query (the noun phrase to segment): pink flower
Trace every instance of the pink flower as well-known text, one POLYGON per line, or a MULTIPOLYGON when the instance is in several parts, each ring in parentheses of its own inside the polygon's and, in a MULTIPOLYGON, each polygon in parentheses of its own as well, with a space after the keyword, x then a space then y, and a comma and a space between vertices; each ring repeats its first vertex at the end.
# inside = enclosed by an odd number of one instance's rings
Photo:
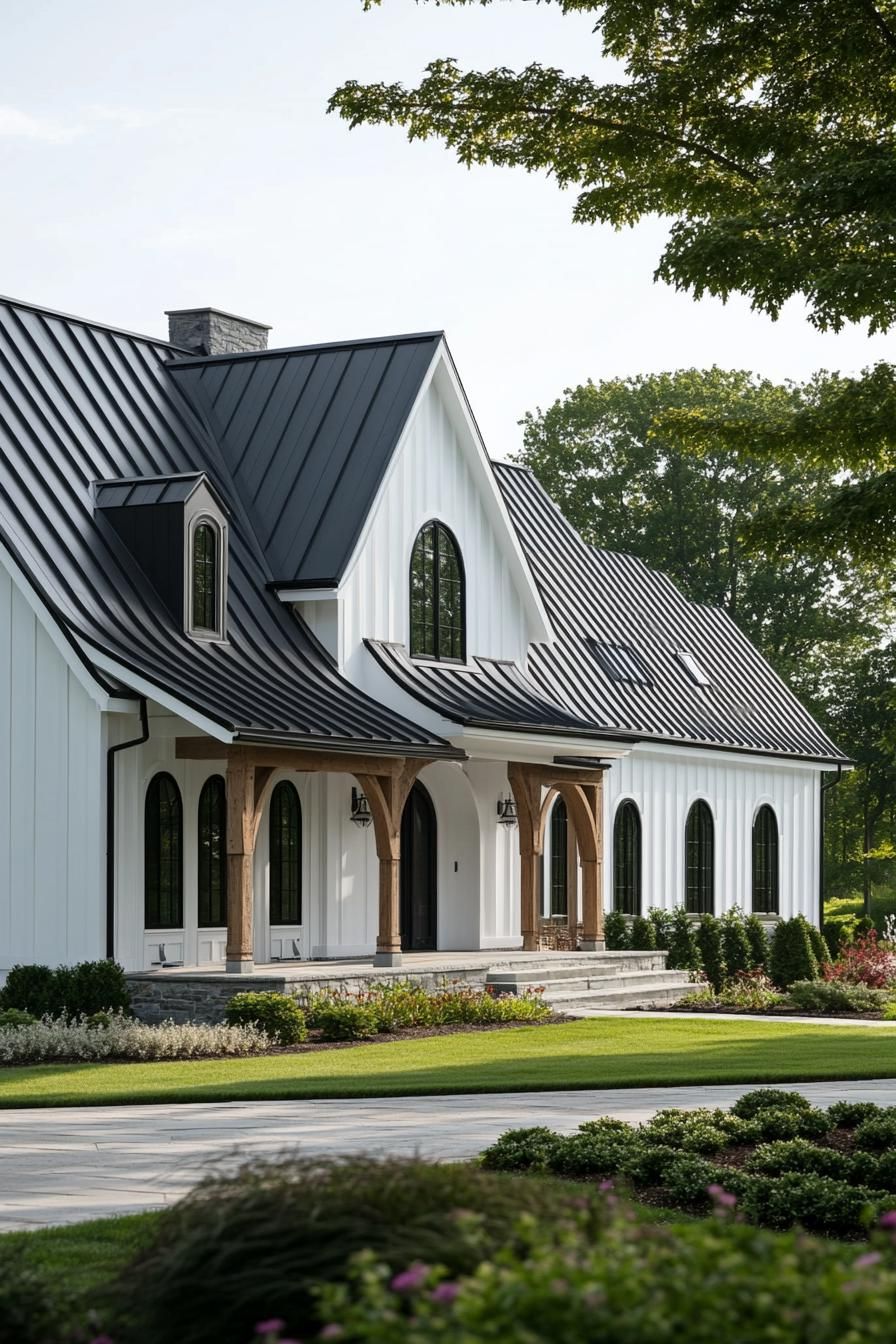
POLYGON ((854 1268, 864 1268, 873 1266, 881 1262, 882 1258, 881 1254, 877 1252, 867 1252, 856 1259, 854 1262, 854 1268))
POLYGON ((272 1318, 256 1323, 255 1330, 257 1335, 277 1334, 283 1329, 286 1323, 282 1318, 272 1318))
POLYGON ((430 1296, 433 1301, 443 1303, 450 1303, 455 1299, 459 1291, 459 1285, 454 1282, 442 1282, 433 1290, 430 1296))
POLYGON ((737 1203, 737 1196, 732 1193, 725 1190, 721 1185, 715 1184, 710 1184, 707 1188, 707 1192, 711 1197, 718 1208, 726 1208, 730 1209, 735 1207, 737 1203))
POLYGON ((394 1292, 413 1292, 422 1286, 429 1272, 428 1266, 420 1262, 415 1262, 407 1269, 394 1276, 390 1286, 394 1292))
POLYGON ((614 1182, 610 1179, 604 1179, 599 1184, 599 1190, 606 1192, 614 1189, 614 1182))
POLYGON ((344 1330, 342 1326, 336 1323, 330 1323, 322 1328, 319 1335, 319 1339, 336 1339, 341 1338, 344 1334, 344 1330))
POLYGON ((892 1228, 896 1227, 896 1209, 884 1213, 879 1220, 879 1225, 884 1228, 892 1228))

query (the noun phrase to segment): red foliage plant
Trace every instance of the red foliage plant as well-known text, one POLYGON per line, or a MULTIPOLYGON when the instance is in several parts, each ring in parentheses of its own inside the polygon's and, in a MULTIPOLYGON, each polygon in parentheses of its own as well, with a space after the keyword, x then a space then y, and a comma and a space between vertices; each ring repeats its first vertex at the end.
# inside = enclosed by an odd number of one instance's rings
POLYGON ((825 979, 853 984, 861 984, 873 988, 886 988, 896 981, 896 955, 886 947, 880 944, 875 930, 871 930, 843 949, 835 961, 822 967, 825 979))

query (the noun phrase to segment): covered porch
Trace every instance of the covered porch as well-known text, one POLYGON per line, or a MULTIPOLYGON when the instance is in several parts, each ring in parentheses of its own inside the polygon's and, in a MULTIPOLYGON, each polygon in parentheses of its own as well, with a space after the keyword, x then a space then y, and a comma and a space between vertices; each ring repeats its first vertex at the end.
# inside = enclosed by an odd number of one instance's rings
MULTIPOLYGON (((174 751, 179 762, 226 762, 226 846, 227 898, 226 975, 246 977, 258 972, 254 931, 257 868, 254 862, 256 840, 273 778, 284 770, 306 773, 350 775, 363 795, 375 841, 378 876, 376 944, 371 966, 376 969, 407 965, 412 954, 402 948, 401 907, 402 820, 406 804, 421 771, 436 762, 433 756, 360 754, 245 743, 226 745, 206 737, 177 737, 174 751)), ((523 955, 537 953, 542 946, 568 951, 600 951, 603 947, 603 836, 602 831, 604 762, 559 757, 550 762, 507 761, 506 780, 511 795, 502 818, 517 826, 519 857, 519 924, 523 955), (567 866, 571 874, 570 899, 563 927, 542 917, 542 860, 548 814, 555 799, 562 797, 569 820, 567 866)), ((427 952, 425 956, 457 959, 458 953, 427 952)), ((492 965, 497 960, 495 951, 480 953, 492 965)), ((490 893, 483 888, 480 900, 490 900, 490 893)))

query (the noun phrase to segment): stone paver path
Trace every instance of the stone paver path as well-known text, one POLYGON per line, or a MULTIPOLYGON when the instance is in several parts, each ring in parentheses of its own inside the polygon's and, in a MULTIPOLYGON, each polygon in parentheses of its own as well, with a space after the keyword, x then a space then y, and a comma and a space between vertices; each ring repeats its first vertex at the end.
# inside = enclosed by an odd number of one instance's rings
MULTIPOLYGON (((0 1111, 0 1231, 38 1227, 162 1207, 183 1195, 213 1162, 230 1164, 298 1147, 303 1154, 412 1153, 445 1160, 472 1157, 507 1128, 540 1123, 570 1133, 584 1120, 605 1114, 640 1122, 664 1107, 729 1106, 750 1086, 710 1086, 319 1101, 23 1109, 0 1111)), ((872 1100, 884 1105, 896 1104, 896 1080, 788 1084, 822 1107, 841 1099, 872 1100)))

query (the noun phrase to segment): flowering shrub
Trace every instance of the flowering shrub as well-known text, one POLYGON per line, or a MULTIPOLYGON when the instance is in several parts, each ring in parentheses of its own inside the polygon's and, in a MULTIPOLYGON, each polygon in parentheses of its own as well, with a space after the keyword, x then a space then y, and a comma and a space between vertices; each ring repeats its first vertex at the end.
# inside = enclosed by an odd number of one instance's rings
POLYGON ((896 982, 896 955, 889 948, 878 941, 876 931, 872 929, 859 937, 851 945, 844 947, 835 961, 824 966, 823 973, 826 980, 866 985, 872 988, 886 988, 896 982))
POLYGON ((761 968, 737 973, 726 980, 717 993, 710 986, 705 984, 687 996, 681 1001, 685 1006, 698 1008, 703 1007, 732 1008, 749 1011, 762 1011, 785 1002, 785 996, 777 990, 767 974, 761 968))
POLYGON ((271 1044, 270 1038, 257 1027, 165 1022, 152 1025, 136 1021, 118 1013, 108 1017, 109 1026, 93 1026, 87 1018, 44 1018, 34 1023, 0 1029, 0 1064, 40 1063, 55 1060, 94 1061, 112 1059, 147 1060, 180 1059, 214 1056, 245 1056, 268 1049, 271 1044))
POLYGON ((369 1253, 355 1258, 351 1282, 328 1285, 320 1291, 318 1314, 328 1323, 327 1339, 341 1338, 354 1344, 468 1344, 473 1340, 500 1340, 505 1344, 530 1344, 534 1340, 612 1344, 685 1338, 692 1344, 712 1344, 730 1335, 735 1320, 737 1344, 803 1344, 837 1344, 853 1339, 875 1344, 892 1339, 892 1305, 896 1291, 896 1274, 886 1228, 878 1234, 882 1247, 858 1255, 854 1248, 824 1244, 804 1235, 758 1232, 737 1221, 737 1201, 730 1191, 714 1185, 710 1198, 718 1217, 669 1229, 637 1218, 610 1193, 599 1237, 595 1238, 573 1217, 560 1229, 529 1220, 519 1224, 519 1246, 484 1260, 473 1273, 458 1275, 415 1259, 398 1273, 369 1253))
POLYGON ((368 989, 356 991, 328 989, 311 993, 302 1001, 308 1026, 323 1029, 328 1039, 353 1039, 406 1028, 472 1024, 490 1024, 508 1021, 543 1021, 552 1011, 542 998, 543 989, 530 990, 520 995, 499 995, 464 984, 446 985, 431 994, 420 983, 398 980, 387 980, 368 989), (340 1023, 344 1024, 347 1034, 339 1035, 340 1023))

